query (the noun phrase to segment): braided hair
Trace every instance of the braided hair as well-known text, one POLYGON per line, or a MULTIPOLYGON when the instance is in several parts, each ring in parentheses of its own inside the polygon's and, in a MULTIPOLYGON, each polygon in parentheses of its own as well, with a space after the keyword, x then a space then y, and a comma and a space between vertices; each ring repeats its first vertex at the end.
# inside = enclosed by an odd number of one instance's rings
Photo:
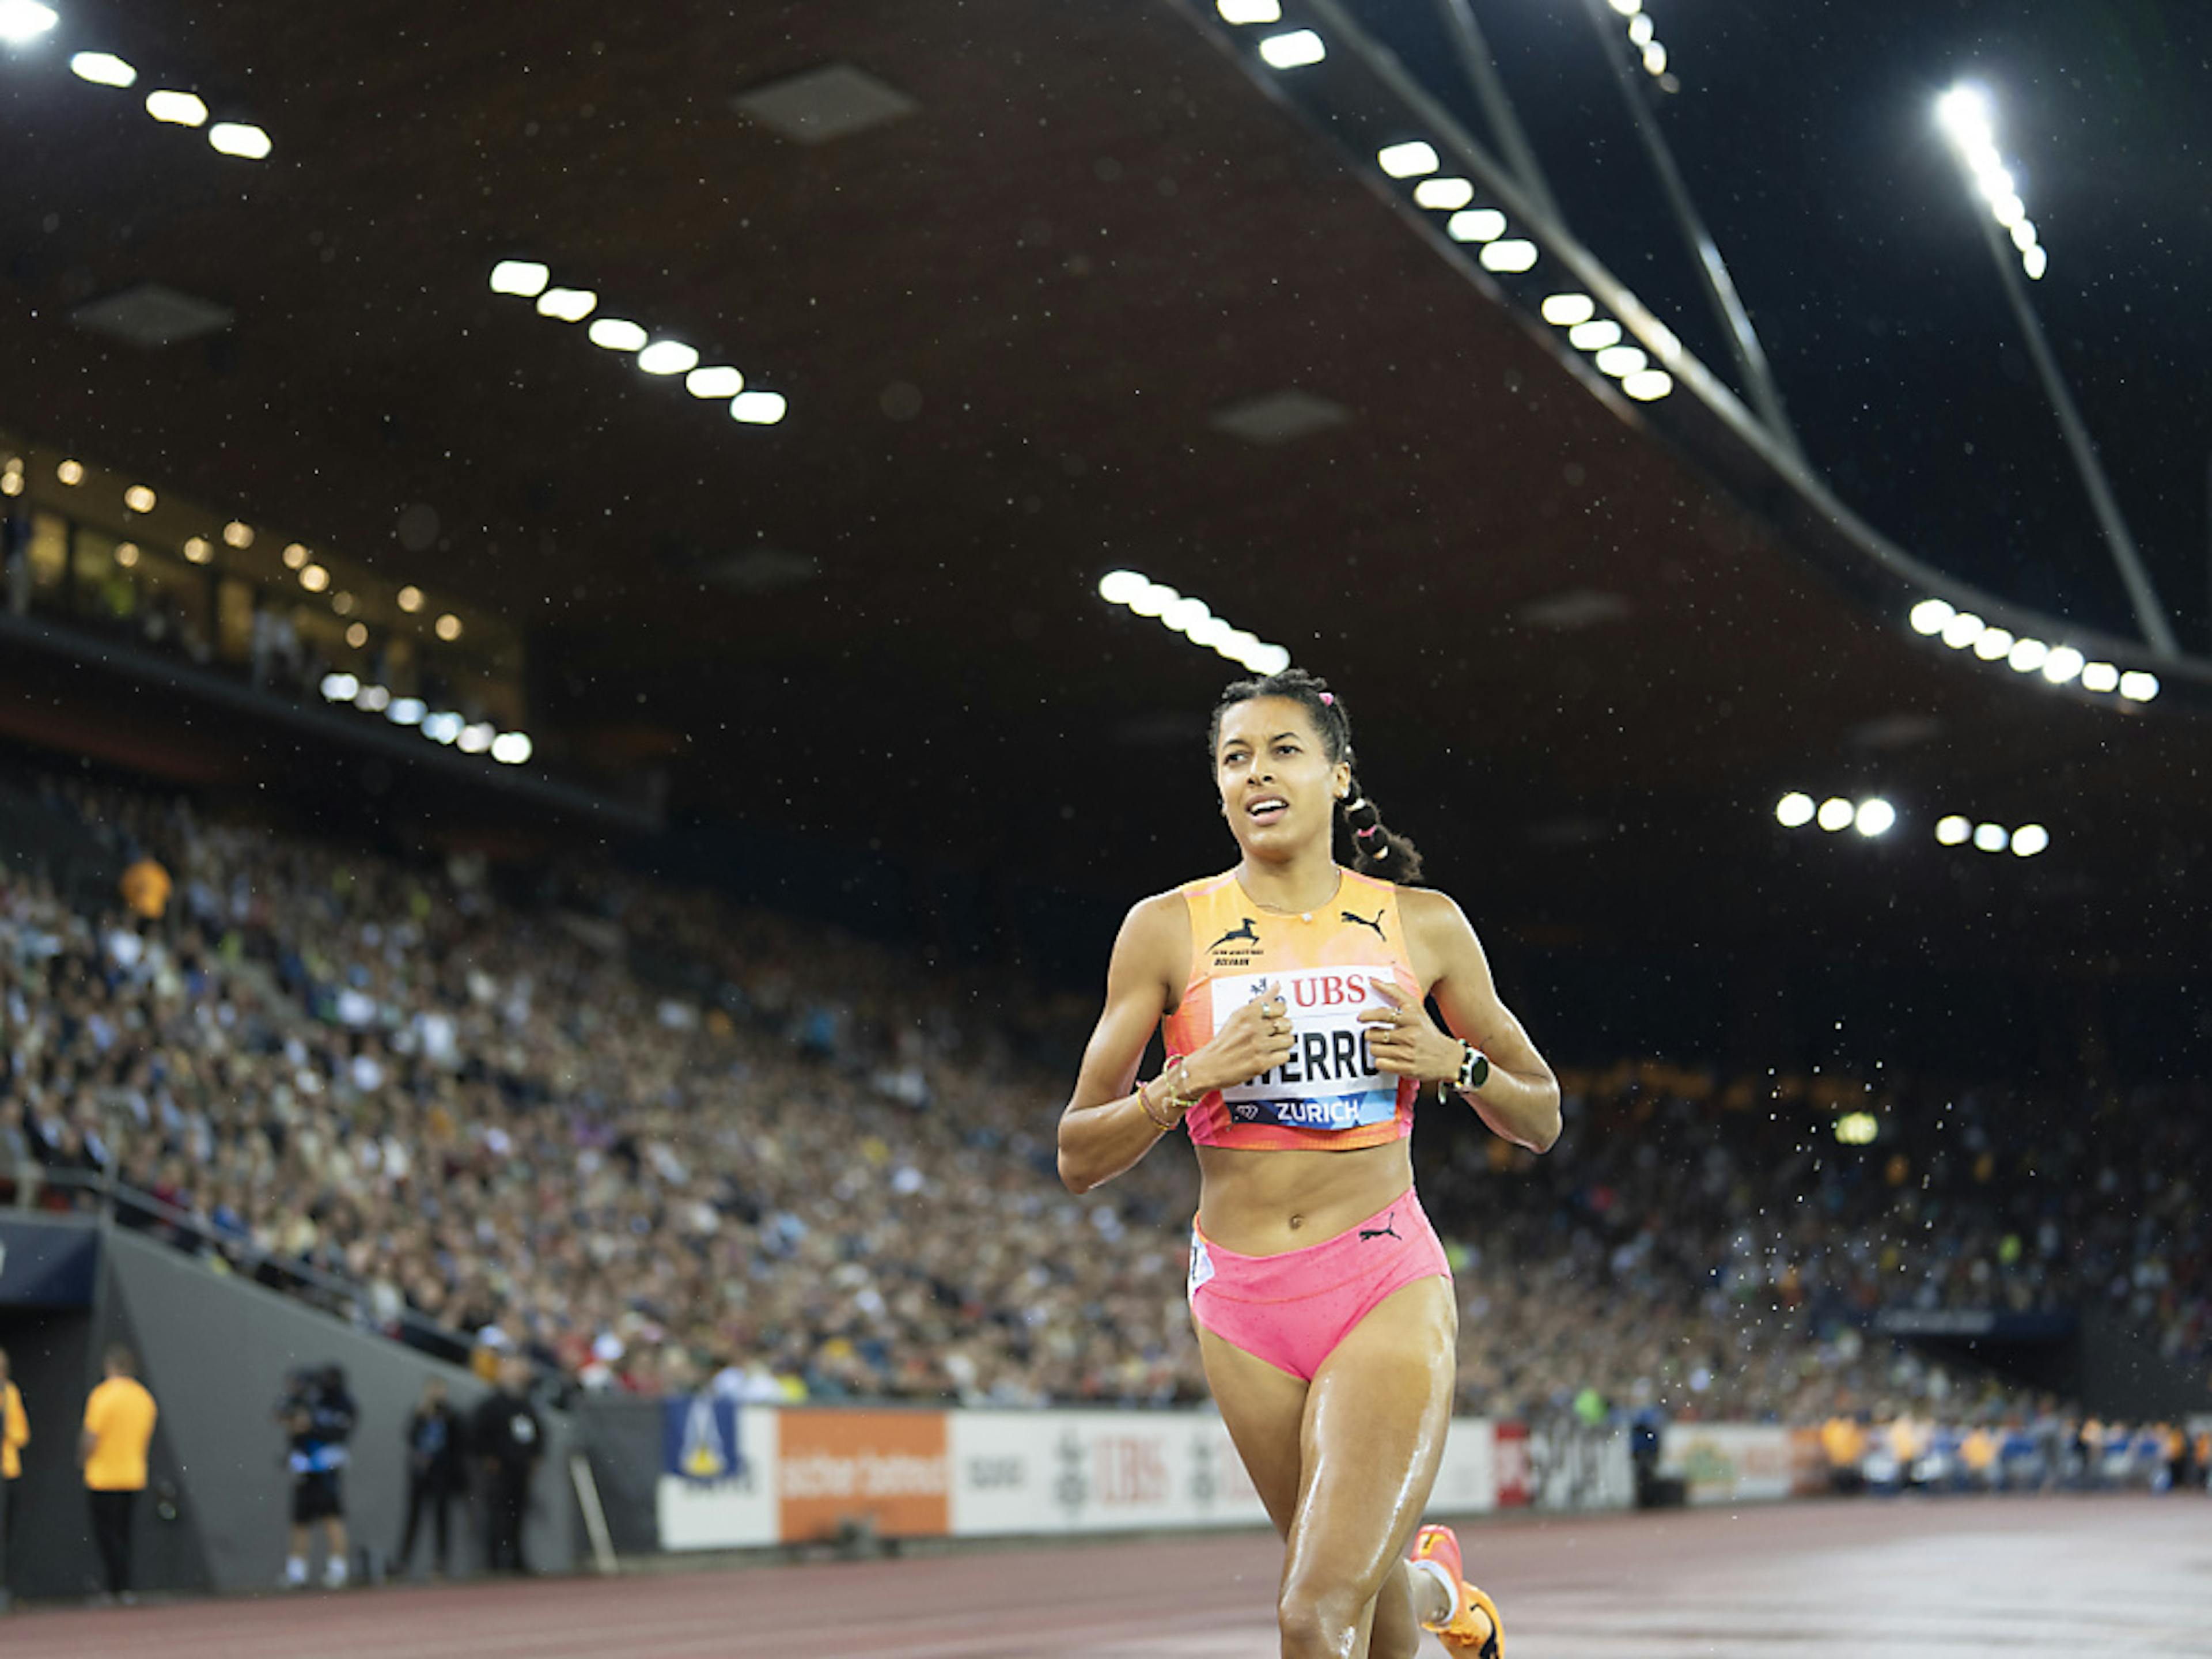
MULTIPOLYGON (((1321 738, 1329 763, 1353 763, 1349 719, 1341 700, 1329 690, 1326 681, 1303 670, 1292 667, 1265 677, 1233 682, 1224 689, 1212 712, 1209 726, 1208 756, 1218 750, 1221 720, 1231 708, 1256 698, 1279 696, 1304 706, 1321 738)), ((1407 886, 1420 879, 1422 858, 1410 839, 1384 827, 1377 807, 1363 794, 1355 769, 1347 798, 1339 807, 1352 840, 1352 866, 1357 872, 1407 886)))

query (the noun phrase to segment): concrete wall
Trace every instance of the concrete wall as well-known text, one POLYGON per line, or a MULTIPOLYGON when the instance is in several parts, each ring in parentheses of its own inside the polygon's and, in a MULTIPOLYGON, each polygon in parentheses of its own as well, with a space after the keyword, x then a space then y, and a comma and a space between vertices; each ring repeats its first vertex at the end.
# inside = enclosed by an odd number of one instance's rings
MULTIPOLYGON (((288 1373, 304 1365, 343 1364, 361 1413, 344 1484, 349 1521, 357 1540, 388 1555, 397 1552, 405 1514, 404 1425, 428 1376, 444 1376, 457 1408, 467 1414, 486 1392, 474 1376, 262 1286, 212 1271, 198 1260, 125 1232, 108 1237, 106 1326, 139 1349, 143 1376, 161 1410, 154 1479, 173 1468, 179 1490, 179 1533, 192 1537, 201 1564, 197 1583, 223 1592, 267 1588, 278 1579, 285 1558, 291 1480, 284 1466, 286 1436, 273 1417, 288 1373)), ((532 1566, 544 1571, 566 1571, 575 1563, 579 1530, 567 1460, 577 1437, 565 1414, 542 1410, 550 1443, 537 1478, 525 1545, 532 1566)), ((472 1571, 481 1558, 481 1510, 457 1508, 456 1571, 472 1571)), ((141 1516, 141 1551, 159 1522, 141 1516)), ((417 1540, 417 1562, 428 1559, 428 1541, 417 1540)))

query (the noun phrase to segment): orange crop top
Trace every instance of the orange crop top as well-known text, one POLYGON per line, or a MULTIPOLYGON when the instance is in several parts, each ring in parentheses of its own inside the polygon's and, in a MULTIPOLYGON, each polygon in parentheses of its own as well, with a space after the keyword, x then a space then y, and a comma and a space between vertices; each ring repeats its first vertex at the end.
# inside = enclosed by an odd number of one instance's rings
POLYGON ((1308 916, 1264 912, 1244 893, 1232 872, 1183 884, 1193 945, 1192 975, 1175 1012, 1161 1023, 1169 1054, 1193 1054, 1212 1039, 1224 1020, 1269 982, 1283 994, 1292 1022, 1294 1046, 1291 1059, 1272 1073, 1206 1095, 1185 1117, 1190 1138, 1196 1144, 1250 1150, 1348 1150, 1409 1137, 1418 1084, 1375 1069, 1358 1016, 1377 1004, 1370 978, 1393 981, 1413 1007, 1423 996, 1406 947, 1395 884, 1344 870, 1337 894, 1308 916))

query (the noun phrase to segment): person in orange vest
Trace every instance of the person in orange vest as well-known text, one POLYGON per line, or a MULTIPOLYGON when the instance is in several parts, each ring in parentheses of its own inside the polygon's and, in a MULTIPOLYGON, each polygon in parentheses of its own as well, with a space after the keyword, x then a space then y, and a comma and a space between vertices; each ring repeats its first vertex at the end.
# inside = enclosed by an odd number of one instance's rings
POLYGON ((31 1438, 27 1420, 19 1389, 12 1380, 6 1349, 0 1349, 0 1592, 4 1592, 9 1581, 8 1561, 17 1525, 16 1498, 21 1472, 21 1452, 31 1438))
POLYGON ((153 1396, 135 1376, 136 1359, 127 1346, 111 1345, 104 1357, 105 1380, 90 1392, 85 1410, 79 1453, 91 1511, 94 1540, 106 1571, 110 1594, 127 1603, 135 1601, 132 1580, 132 1525, 137 1498, 148 1484, 148 1454, 158 1413, 153 1396))
POLYGON ((165 867, 149 854, 142 853, 125 871, 118 884, 122 896, 134 915, 147 921, 159 921, 165 913, 173 884, 165 867))
POLYGON ((1841 1413, 1825 1421, 1820 1431, 1820 1440, 1829 1464, 1832 1488, 1839 1492, 1856 1492, 1864 1485, 1860 1462, 1864 1455, 1866 1437, 1858 1422, 1841 1413))

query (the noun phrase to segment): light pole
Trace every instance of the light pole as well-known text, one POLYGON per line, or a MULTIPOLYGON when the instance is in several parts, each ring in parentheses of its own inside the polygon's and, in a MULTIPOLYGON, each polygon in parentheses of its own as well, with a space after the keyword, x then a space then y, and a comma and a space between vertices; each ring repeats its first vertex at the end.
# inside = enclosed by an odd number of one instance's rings
POLYGON ((1989 98, 1978 88, 1961 86, 1948 90, 1936 103, 1936 121, 1953 144, 1987 211, 1977 216, 2047 395, 2102 529, 2144 639, 2155 655, 2170 661, 2179 657, 2178 642, 2114 496, 2089 433, 2078 411, 2028 296, 2027 282, 2041 279, 2048 267, 2048 255, 1996 147, 1989 98))
MULTIPOLYGON (((1768 436, 1796 461, 1804 459, 1769 362, 1718 246, 1698 212, 1637 76, 1638 62, 1619 26, 1621 19, 1633 20, 1642 15, 1643 0, 1583 0, 1585 11, 1599 38, 1601 49, 1621 95, 1632 125, 1661 184, 1662 192, 1689 248, 1750 402, 1768 436)), ((1662 73, 1666 62, 1665 48, 1647 43, 1637 48, 1646 75, 1662 73)))

